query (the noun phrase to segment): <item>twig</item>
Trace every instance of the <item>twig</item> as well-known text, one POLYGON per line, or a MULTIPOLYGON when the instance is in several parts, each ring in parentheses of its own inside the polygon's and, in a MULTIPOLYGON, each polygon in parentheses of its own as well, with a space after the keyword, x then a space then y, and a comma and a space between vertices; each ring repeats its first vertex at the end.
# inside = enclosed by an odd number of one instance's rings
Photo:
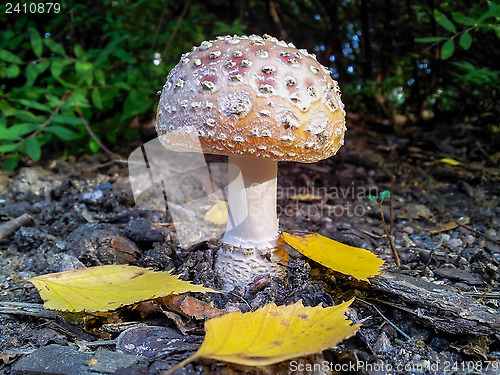
MULTIPOLYGON (((390 245, 394 258, 395 262, 398 267, 401 267, 401 263, 394 243, 393 238, 387 227, 384 215, 380 204, 379 208, 384 228, 384 230, 389 240, 390 245)), ((392 198, 392 193, 391 196, 392 198)))
POLYGON ((0 302, 0 314, 24 315, 42 318, 55 319, 58 315, 53 311, 44 309, 43 306, 44 305, 31 303, 11 302, 0 302))
POLYGON ((28 214, 24 214, 20 216, 7 222, 0 225, 0 241, 5 239, 9 237, 16 232, 19 228, 27 226, 34 226, 35 223, 32 217, 28 214))
POLYGON ((24 139, 24 141, 30 138, 35 136, 42 130, 46 127, 51 124, 54 116, 59 113, 60 109, 64 103, 71 92, 70 90, 67 90, 63 96, 61 97, 59 105, 52 111, 49 117, 39 128, 24 139))
POLYGON ((169 49, 171 44, 179 29, 181 23, 189 7, 190 0, 186 0, 184 4, 184 7, 173 30, 167 43, 161 55, 161 59, 163 60, 163 59, 166 55, 169 49))
POLYGON ((103 151, 105 151, 108 155, 112 157, 116 156, 120 156, 110 150, 102 143, 91 129, 88 124, 79 106, 78 105, 76 100, 73 94, 73 92, 69 91, 68 91, 70 94, 72 98, 76 108, 77 112, 79 115, 86 129, 89 134, 100 147, 103 151))
POLYGON ((358 297, 357 296, 356 301, 359 301, 365 304, 370 306, 375 309, 378 314, 388 323, 402 335, 408 340, 411 340, 411 337, 409 336, 392 322, 373 304, 362 299, 358 297))
POLYGON ((165 16, 166 9, 167 8, 163 7, 162 11, 154 36, 152 44, 150 48, 151 51, 153 51, 156 46, 157 39, 161 29, 162 28, 165 16))

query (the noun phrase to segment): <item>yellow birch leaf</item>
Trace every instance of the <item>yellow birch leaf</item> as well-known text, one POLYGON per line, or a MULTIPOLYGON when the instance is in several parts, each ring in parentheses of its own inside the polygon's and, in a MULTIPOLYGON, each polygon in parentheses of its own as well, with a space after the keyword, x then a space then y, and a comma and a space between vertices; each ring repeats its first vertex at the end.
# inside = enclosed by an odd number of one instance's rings
POLYGON ((289 233, 282 232, 281 236, 284 241, 305 256, 333 270, 347 275, 351 275, 360 280, 368 281, 368 277, 378 275, 384 262, 374 254, 366 250, 346 245, 315 233, 300 235, 293 235, 289 233))
POLYGON ((186 292, 218 292, 212 289, 181 280, 169 272, 158 272, 143 268, 125 265, 106 265, 44 275, 31 278, 27 280, 35 286, 44 302, 44 308, 49 309, 74 312, 81 311, 93 312, 100 311, 109 311, 127 305, 142 301, 166 296, 172 294, 180 294, 186 292))
POLYGON ((206 336, 201 346, 195 354, 171 369, 169 374, 190 362, 201 358, 205 358, 251 366, 261 366, 274 364, 285 360, 317 353, 335 346, 341 341, 354 335, 361 324, 354 324, 345 317, 345 313, 353 300, 331 307, 304 307, 301 300, 294 304, 287 306, 278 306, 273 302, 255 311, 243 314, 239 311, 231 313, 209 320, 205 324, 206 336))
POLYGON ((219 201, 213 206, 208 210, 204 217, 204 219, 217 225, 222 225, 226 224, 227 220, 228 210, 228 206, 227 202, 223 201, 219 201))
POLYGON ((460 162, 454 159, 448 158, 443 158, 439 160, 442 161, 440 162, 454 166, 457 166, 461 164, 460 162))

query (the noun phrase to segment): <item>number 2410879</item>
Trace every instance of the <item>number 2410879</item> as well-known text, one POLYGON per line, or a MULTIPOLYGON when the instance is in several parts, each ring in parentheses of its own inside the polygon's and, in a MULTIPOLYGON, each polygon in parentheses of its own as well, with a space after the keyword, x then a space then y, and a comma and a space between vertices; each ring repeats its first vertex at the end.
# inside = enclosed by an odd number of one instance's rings
POLYGON ((61 5, 58 3, 47 2, 49 3, 26 3, 22 4, 18 3, 6 3, 6 9, 5 14, 34 14, 55 13, 59 13, 61 10, 61 5))

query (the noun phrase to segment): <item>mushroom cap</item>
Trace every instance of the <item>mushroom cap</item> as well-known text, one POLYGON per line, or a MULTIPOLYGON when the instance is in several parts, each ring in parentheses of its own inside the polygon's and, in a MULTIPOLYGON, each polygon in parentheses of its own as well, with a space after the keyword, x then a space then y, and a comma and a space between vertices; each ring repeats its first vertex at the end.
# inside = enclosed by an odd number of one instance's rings
POLYGON ((156 130, 163 145, 172 151, 199 151, 207 153, 226 155, 242 155, 268 158, 278 161, 314 162, 333 156, 343 143, 345 129, 345 113, 337 82, 330 77, 329 70, 316 61, 315 56, 290 44, 267 35, 263 36, 221 36, 214 41, 206 41, 182 56, 180 61, 169 74, 161 93, 156 120, 156 130))

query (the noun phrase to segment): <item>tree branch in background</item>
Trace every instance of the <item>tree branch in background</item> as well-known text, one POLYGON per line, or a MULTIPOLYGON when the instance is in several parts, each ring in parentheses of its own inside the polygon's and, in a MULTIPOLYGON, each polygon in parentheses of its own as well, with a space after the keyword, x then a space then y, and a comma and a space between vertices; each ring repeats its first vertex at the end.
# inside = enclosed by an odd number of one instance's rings
POLYGON ((161 55, 161 59, 163 60, 167 53, 171 44, 179 29, 180 25, 182 21, 185 16, 188 9, 189 8, 190 0, 186 0, 181 14, 179 17, 175 27, 171 34, 169 39, 161 55))
POLYGON ((75 105, 77 112, 81 119, 88 133, 99 146, 102 150, 106 152, 109 156, 114 157, 119 155, 113 152, 106 147, 99 139, 91 129, 86 120, 80 108, 77 103, 76 99, 71 91, 67 91, 71 96, 75 105))

